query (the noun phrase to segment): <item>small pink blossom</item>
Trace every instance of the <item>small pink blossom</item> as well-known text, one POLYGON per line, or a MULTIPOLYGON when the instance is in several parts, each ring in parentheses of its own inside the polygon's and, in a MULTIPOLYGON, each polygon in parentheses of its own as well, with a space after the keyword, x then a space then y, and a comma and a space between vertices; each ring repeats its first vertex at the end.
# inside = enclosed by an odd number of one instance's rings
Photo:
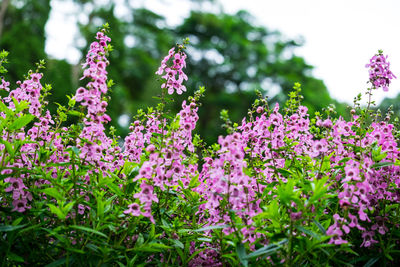
POLYGON ((129 214, 133 216, 140 216, 141 214, 140 208, 139 204, 135 203, 131 203, 133 204, 128 205, 128 209, 124 211, 125 214, 129 214))
POLYGON ((379 51, 378 54, 374 55, 370 60, 370 64, 366 64, 366 68, 369 68, 369 81, 373 86, 374 88, 378 88, 382 87, 384 91, 388 91, 388 87, 391 82, 391 80, 397 78, 391 71, 390 68, 390 64, 387 60, 388 56, 383 56, 382 51, 379 51))
POLYGON ((177 94, 181 94, 186 91, 186 87, 183 85, 183 81, 188 79, 186 74, 181 70, 187 66, 185 61, 187 56, 183 51, 175 52, 175 48, 171 48, 167 56, 163 59, 159 68, 156 72, 156 74, 161 76, 165 81, 161 86, 161 88, 166 88, 168 93, 169 94, 173 94, 176 90, 177 94), (173 58, 172 63, 169 67, 168 63, 172 57, 173 58))

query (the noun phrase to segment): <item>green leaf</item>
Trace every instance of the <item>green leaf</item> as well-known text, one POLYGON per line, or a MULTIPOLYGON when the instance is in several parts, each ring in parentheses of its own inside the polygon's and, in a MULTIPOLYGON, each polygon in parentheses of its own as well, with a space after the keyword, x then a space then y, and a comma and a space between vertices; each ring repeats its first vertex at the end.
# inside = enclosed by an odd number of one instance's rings
POLYGON ((155 233, 155 225, 153 224, 151 224, 151 228, 149 234, 149 239, 154 239, 155 233))
POLYGON ((395 165, 395 162, 380 162, 373 164, 371 167, 376 169, 384 167, 389 166, 395 165))
POLYGON ((139 233, 137 240, 135 244, 136 247, 136 245, 138 246, 142 245, 144 242, 144 238, 142 233, 139 233))
POLYGON ((64 213, 68 214, 72 208, 75 203, 75 201, 71 201, 73 202, 69 202, 67 205, 66 204, 63 208, 64 213))
POLYGON ((322 233, 325 235, 326 235, 326 231, 324 227, 317 221, 314 219, 313 220, 313 221, 317 226, 321 232, 322 233))
POLYGON ((29 102, 22 100, 24 101, 21 101, 17 106, 16 104, 16 108, 15 112, 18 113, 28 108, 29 106, 29 102))
POLYGON ((74 116, 76 116, 80 117, 84 114, 78 111, 73 110, 69 110, 67 114, 74 116))
POLYGON ((180 180, 178 180, 178 183, 181 188, 184 189, 185 187, 182 181, 180 180))
POLYGON ((326 176, 322 178, 318 180, 317 180, 312 183, 311 184, 313 191, 313 195, 309 198, 308 202, 310 206, 312 204, 316 201, 319 201, 322 197, 326 196, 326 193, 328 189, 325 185, 329 177, 327 176, 326 176))
POLYGON ((294 190, 294 186, 295 182, 294 179, 288 179, 287 183, 286 184, 282 183, 278 188, 277 192, 279 196, 279 198, 282 202, 282 204, 286 205, 290 205, 291 203, 291 201, 293 201, 297 203, 299 202, 298 195, 294 190))
POLYGON ((180 241, 176 239, 170 239, 171 242, 174 243, 174 247, 175 247, 179 248, 184 249, 184 244, 180 241))
MULTIPOLYGON (((59 234, 58 232, 60 229, 60 227, 58 227, 54 229, 42 228, 41 229, 47 232, 58 239, 61 242, 65 245, 70 244, 70 240, 66 238, 65 237, 65 236, 59 234)), ((64 227, 61 227, 61 229, 64 229, 64 227)))
POLYGON ((16 219, 12 222, 13 227, 14 226, 19 225, 19 224, 23 219, 24 218, 20 217, 16 219))
POLYGON ((6 151, 11 155, 9 156, 14 157, 15 152, 13 147, 12 144, 7 141, 8 140, 1 139, 0 142, 1 143, 5 145, 6 151))
POLYGON ((188 187, 191 188, 191 189, 196 187, 200 185, 200 182, 198 180, 198 175, 194 175, 196 176, 193 176, 190 182, 188 187))
POLYGON ((26 224, 22 225, 0 225, 0 232, 9 232, 14 231, 18 229, 22 228, 26 226, 26 224))
POLYGON ((182 266, 186 261, 186 257, 182 249, 178 247, 176 247, 176 251, 181 259, 181 261, 183 262, 182 266))
POLYGON ((168 249, 171 249, 172 247, 165 245, 161 243, 146 243, 148 244, 143 244, 143 245, 139 247, 135 247, 134 249, 135 251, 150 252, 160 252, 164 251, 168 249))
POLYGON ((50 188, 46 188, 42 190, 41 191, 47 195, 52 197, 56 199, 58 201, 65 201, 65 198, 60 194, 56 188, 52 187, 50 188))
POLYGON ((107 186, 110 190, 110 191, 119 196, 123 196, 123 193, 119 187, 119 186, 112 182, 114 181, 111 179, 104 178, 102 181, 102 184, 108 185, 107 186))
POLYGON ((211 238, 199 237, 201 238, 196 239, 203 242, 207 242, 211 243, 212 241, 212 239, 211 238))
POLYGON ((276 246, 269 246, 261 248, 247 255, 247 259, 249 259, 261 256, 269 256, 275 254, 280 248, 281 247, 274 245, 276 246))
POLYGON ((384 253, 385 257, 389 259, 391 261, 393 261, 393 257, 388 253, 386 253, 388 252, 384 253))
POLYGON ((374 144, 374 146, 371 152, 373 161, 376 162, 378 162, 382 160, 387 157, 387 153, 386 152, 382 153, 382 147, 377 145, 376 141, 374 144))
POLYGON ((3 112, 9 116, 12 116, 13 115, 13 111, 8 108, 3 102, 4 101, 0 101, 0 111, 3 112))
POLYGON ((15 254, 11 252, 10 251, 7 255, 10 260, 18 262, 23 262, 25 261, 22 257, 15 254))
POLYGON ((18 232, 18 235, 22 235, 24 233, 40 227, 46 223, 44 222, 40 223, 42 224, 36 224, 25 228, 18 232))
POLYGON ((79 147, 78 149, 76 146, 72 146, 71 149, 74 154, 79 155, 80 153, 79 147))
MULTIPOLYGON (((74 107, 76 103, 76 99, 69 97, 71 96, 66 96, 69 98, 68 105, 71 109, 72 108, 74 107)), ((77 112, 76 110, 75 112, 77 112)))
POLYGON ((99 247, 93 244, 90 243, 86 245, 86 247, 95 252, 98 252, 99 251, 99 247))
POLYGON ((172 225, 166 221, 166 220, 162 218, 162 220, 161 218, 162 224, 164 229, 168 229, 168 230, 172 228, 172 225))
POLYGON ((25 126, 32 121, 35 117, 34 115, 30 114, 25 114, 15 120, 10 126, 10 130, 13 130, 20 129, 25 126))
POLYGON ((45 265, 45 267, 54 267, 58 266, 63 265, 66 263, 66 258, 62 258, 60 259, 55 261, 49 264, 45 265))
POLYGON ((279 242, 276 244, 270 244, 259 249, 247 255, 247 259, 248 259, 261 256, 268 256, 274 254, 280 249, 282 245, 288 242, 288 239, 283 239, 283 240, 279 242))
POLYGON ((376 258, 372 258, 362 267, 370 267, 374 265, 380 258, 381 257, 374 257, 376 258))
POLYGON ((244 247, 243 243, 239 243, 236 247, 236 251, 239 259, 242 265, 246 267, 247 266, 248 266, 247 256, 245 247, 244 247))
POLYGON ((180 117, 181 116, 177 115, 176 120, 173 121, 170 125, 170 126, 172 130, 176 130, 179 129, 180 123, 180 117))
POLYGON ((62 209, 52 204, 47 204, 50 209, 50 211, 62 220, 65 220, 66 216, 62 210, 62 209))
POLYGON ((320 236, 319 235, 315 233, 310 230, 307 229, 301 226, 297 225, 296 224, 295 228, 304 233, 308 235, 317 239, 320 239, 320 236))
POLYGON ((97 205, 97 216, 100 216, 98 217, 103 218, 104 212, 104 204, 105 204, 102 199, 102 196, 96 196, 97 203, 96 207, 97 205))
POLYGON ((330 160, 330 159, 334 152, 331 152, 333 153, 329 156, 324 156, 324 157, 321 167, 321 172, 324 173, 325 171, 329 171, 331 169, 330 160))
POLYGON ((231 260, 232 262, 233 263, 228 265, 230 266, 237 266, 239 265, 235 257, 234 258, 234 254, 230 253, 232 254, 225 254, 220 257, 225 258, 226 258, 231 260))
POLYGON ((197 232, 201 232, 211 230, 217 229, 221 229, 226 228, 231 226, 229 225, 212 225, 214 226, 209 226, 202 228, 194 230, 192 231, 197 232))
POLYGON ((67 247, 66 250, 77 253, 81 254, 85 254, 87 253, 83 250, 71 247, 67 247))
POLYGON ((98 231, 91 228, 86 227, 77 225, 73 225, 68 227, 75 229, 80 230, 91 233, 96 234, 103 237, 108 238, 106 237, 108 236, 103 233, 98 231))
MULTIPOLYGON (((138 266, 136 267, 141 267, 144 265, 140 265, 136 264, 135 266, 135 263, 139 255, 137 253, 133 258, 128 261, 127 267, 133 267, 138 266)), ((125 265, 123 266, 125 267, 125 265)))

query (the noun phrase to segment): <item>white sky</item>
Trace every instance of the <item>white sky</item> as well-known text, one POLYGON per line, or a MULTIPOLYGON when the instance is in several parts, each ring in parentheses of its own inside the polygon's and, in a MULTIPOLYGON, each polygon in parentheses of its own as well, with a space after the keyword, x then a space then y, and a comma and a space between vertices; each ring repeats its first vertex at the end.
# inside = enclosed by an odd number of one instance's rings
MULTIPOLYGON (((256 19, 258 24, 265 26, 271 30, 279 30, 285 37, 292 38, 303 37, 305 41, 303 46, 295 50, 296 54, 305 58, 306 62, 314 66, 314 76, 323 80, 327 86, 332 97, 350 103, 357 94, 365 91, 368 72, 365 65, 378 49, 382 49, 389 57, 392 71, 399 79, 393 81, 387 94, 381 90, 374 93, 375 101, 380 102, 385 96, 394 97, 400 92, 400 0, 336 0, 332 1, 320 0, 220 0, 223 10, 228 13, 234 13, 241 9, 247 9, 256 19)), ((68 14, 74 14, 74 7, 64 1, 56 1, 52 0, 53 9, 46 29, 48 36, 46 51, 55 58, 66 58, 75 63, 79 57, 79 52, 71 48, 73 37, 77 35, 77 31, 73 25, 80 18, 68 14)), ((157 13, 164 15, 170 25, 175 25, 181 22, 190 12, 190 6, 187 1, 173 0, 134 0, 135 5, 143 5, 157 13)), ((207 11, 213 10, 208 6, 204 6, 207 11)))

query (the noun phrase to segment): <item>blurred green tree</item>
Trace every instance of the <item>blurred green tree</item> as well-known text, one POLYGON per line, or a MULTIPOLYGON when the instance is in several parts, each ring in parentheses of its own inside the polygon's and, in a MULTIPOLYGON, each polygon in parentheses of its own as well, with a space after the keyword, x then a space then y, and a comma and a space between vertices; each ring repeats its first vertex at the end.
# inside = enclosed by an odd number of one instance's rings
MULTIPOLYGON (((233 15, 222 13, 209 13, 194 11, 177 27, 168 26, 164 17, 144 8, 134 8, 129 1, 123 2, 125 9, 124 15, 118 15, 116 1, 106 1, 101 5, 92 0, 74 0, 73 3, 80 5, 80 12, 88 18, 85 22, 79 24, 80 33, 85 41, 79 48, 84 56, 97 30, 107 21, 112 27, 111 36, 114 49, 110 57, 109 77, 116 82, 111 91, 111 98, 108 109, 114 125, 122 137, 127 134, 127 127, 118 123, 118 119, 123 115, 131 117, 138 108, 144 108, 155 103, 154 97, 160 93, 160 85, 154 73, 170 47, 183 38, 190 37, 191 43, 188 48, 189 60, 187 70, 189 77, 187 87, 189 92, 183 96, 176 96, 174 108, 178 110, 182 100, 201 85, 206 87, 206 97, 200 112, 201 121, 198 130, 208 143, 214 142, 219 134, 224 134, 219 116, 221 109, 229 109, 232 121, 239 122, 255 98, 254 88, 270 96, 271 101, 283 104, 294 83, 299 81, 302 85, 305 105, 313 112, 322 108, 333 102, 337 104, 339 114, 343 114, 344 106, 331 98, 323 82, 313 77, 311 73, 313 67, 306 63, 304 59, 295 55, 293 49, 301 45, 301 41, 283 38, 280 33, 258 26, 254 18, 247 12, 241 11, 233 15)), ((48 62, 44 81, 53 85, 53 94, 49 100, 53 102, 65 103, 67 94, 73 94, 77 87, 86 81, 78 81, 77 68, 62 60, 48 59, 44 51, 46 37, 44 29, 50 13, 50 0, 22 1, 3 0, 0 6, 0 48, 10 51, 10 81, 17 81, 28 71, 27 66, 35 67, 33 63, 46 58, 48 62)), ((216 2, 207 0, 194 0, 198 9, 205 2, 216 2)))
MULTIPOLYGON (((219 114, 222 109, 229 109, 232 121, 238 121, 245 116, 250 105, 255 99, 254 89, 259 89, 265 94, 272 94, 271 101, 283 104, 294 83, 299 82, 303 84, 304 103, 312 113, 334 102, 341 114, 345 107, 331 98, 324 83, 310 75, 313 67, 306 63, 304 59, 295 55, 292 50, 302 44, 298 41, 283 38, 279 32, 268 31, 265 27, 257 26, 252 16, 243 10, 233 15, 222 13, 217 14, 198 11, 192 11, 182 24, 175 27, 167 27, 164 18, 151 11, 144 9, 136 9, 127 5, 126 7, 130 16, 116 17, 115 4, 111 1, 106 5, 92 8, 86 25, 80 25, 82 33, 88 43, 81 51, 85 51, 94 33, 102 23, 109 22, 113 29, 111 33, 115 50, 110 59, 110 77, 118 81, 114 89, 110 106, 112 118, 124 113, 131 114, 139 107, 144 107, 153 102, 152 97, 159 94, 159 84, 155 82, 154 72, 163 56, 174 43, 186 37, 190 38, 191 42, 188 49, 189 60, 187 70, 190 78, 187 85, 189 95, 201 85, 206 86, 206 97, 200 112, 201 121, 198 130, 208 143, 214 142, 224 131, 220 126, 219 114)), ((175 97, 175 110, 179 109, 180 104, 187 94, 175 97)))
POLYGON ((377 110, 379 108, 382 112, 386 112, 390 106, 396 117, 400 118, 400 95, 399 93, 396 97, 392 98, 384 98, 382 102, 377 106, 377 110))
POLYGON ((44 0, 30 1, 27 0, 23 1, 5 1, 1 3, 0 12, 2 14, 0 24, 0 48, 10 52, 9 57, 10 66, 8 76, 14 81, 21 79, 24 74, 26 74, 29 69, 34 67, 34 62, 37 62, 41 59, 46 59, 45 48, 45 25, 48 19, 50 11, 50 0, 44 0))
POLYGON ((13 1, 6 0, 0 4, 0 48, 9 51, 9 63, 7 67, 9 71, 6 78, 12 83, 22 79, 30 69, 35 69, 35 63, 43 59, 47 62, 46 69, 43 70, 44 74, 43 82, 53 85, 52 96, 49 97, 50 106, 50 110, 54 112, 56 107, 53 102, 65 103, 67 99, 64 95, 73 93, 77 89, 73 87, 72 66, 64 60, 49 59, 45 52, 45 45, 46 39, 45 30, 45 26, 48 20, 51 9, 50 0, 41 0, 31 1, 27 0, 13 1))
MULTIPOLYGON (((230 110, 230 115, 233 121, 238 121, 245 115, 250 104, 255 98, 254 89, 259 89, 265 94, 271 96, 270 101, 284 103, 295 82, 299 82, 302 84, 304 99, 303 104, 307 106, 312 113, 325 107, 333 102, 323 81, 312 77, 311 72, 313 67, 306 63, 304 59, 294 54, 293 49, 302 44, 298 40, 286 39, 277 31, 270 31, 264 27, 257 26, 252 16, 244 10, 232 15, 222 13, 218 14, 193 11, 183 24, 177 27, 176 32, 179 36, 188 36, 191 40, 188 69, 190 79, 188 88, 192 90, 200 85, 204 85, 208 91, 200 116, 202 120, 200 126, 201 133, 210 141, 214 140, 222 131, 219 126, 218 115, 222 108, 230 110)), ((336 103, 341 112, 343 108, 340 104, 336 103)))

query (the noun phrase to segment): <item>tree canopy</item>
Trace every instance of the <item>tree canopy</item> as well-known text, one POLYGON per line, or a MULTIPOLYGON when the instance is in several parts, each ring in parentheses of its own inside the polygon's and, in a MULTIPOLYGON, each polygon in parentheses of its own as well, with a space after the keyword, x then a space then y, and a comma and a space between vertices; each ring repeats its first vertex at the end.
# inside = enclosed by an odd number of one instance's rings
MULTIPOLYGON (((189 37, 187 72, 189 76, 187 86, 189 95, 200 86, 206 86, 206 95, 203 106, 200 110, 202 120, 198 129, 209 144, 225 131, 219 127, 218 115, 222 109, 227 109, 233 121, 237 121, 245 115, 255 97, 255 88, 270 97, 270 101, 284 103, 295 82, 302 84, 305 105, 313 112, 333 103, 337 106, 339 114, 343 113, 344 105, 336 102, 331 98, 324 82, 312 76, 312 66, 306 63, 305 59, 296 55, 293 49, 302 45, 301 41, 287 38, 277 31, 270 31, 266 27, 258 25, 256 20, 247 11, 240 11, 236 14, 210 13, 194 10, 181 24, 173 27, 167 25, 165 18, 153 11, 142 8, 134 8, 126 2, 127 16, 118 18, 115 1, 110 1, 104 5, 95 5, 95 1, 74 1, 82 7, 81 12, 88 18, 87 22, 79 25, 80 33, 87 43, 80 50, 86 51, 94 34, 103 23, 108 22, 111 26, 111 36, 114 49, 110 56, 109 77, 119 82, 113 87, 108 111, 113 120, 112 122, 122 136, 127 135, 127 128, 118 124, 118 118, 123 114, 133 116, 138 108, 143 108, 155 102, 153 98, 159 94, 160 84, 154 83, 155 73, 162 58, 173 45, 184 38, 189 37), (85 5, 92 7, 85 9, 85 5)), ((53 82, 53 90, 50 102, 64 103, 67 99, 65 94, 73 94, 79 84, 78 68, 62 60, 49 59, 45 52, 45 27, 51 8, 49 0, 9 2, 2 24, 4 29, 0 41, 0 48, 11 51, 10 58, 13 72, 9 74, 10 81, 15 81, 27 72, 27 66, 32 66, 42 58, 48 61, 45 77, 53 82), (62 69, 65 76, 61 77, 54 69, 62 69)), ((174 108, 179 108, 183 96, 175 99, 174 108)))

